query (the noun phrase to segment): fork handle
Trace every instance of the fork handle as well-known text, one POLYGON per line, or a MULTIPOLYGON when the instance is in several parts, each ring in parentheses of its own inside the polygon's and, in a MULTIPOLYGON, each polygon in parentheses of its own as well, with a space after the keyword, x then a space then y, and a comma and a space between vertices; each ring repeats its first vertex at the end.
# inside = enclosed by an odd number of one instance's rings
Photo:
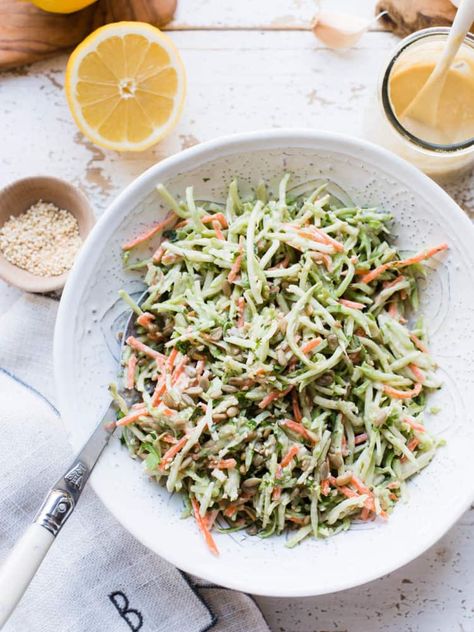
POLYGON ((6 622, 27 588, 48 551, 55 538, 52 533, 39 523, 35 522, 29 526, 24 534, 17 542, 0 569, 0 630, 6 622))

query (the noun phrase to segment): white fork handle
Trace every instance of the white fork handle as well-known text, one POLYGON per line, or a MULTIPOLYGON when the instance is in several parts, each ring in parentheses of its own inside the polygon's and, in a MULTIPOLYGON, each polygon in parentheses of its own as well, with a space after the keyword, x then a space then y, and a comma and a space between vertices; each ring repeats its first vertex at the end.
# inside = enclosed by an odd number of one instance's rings
POLYGON ((6 622, 32 580, 49 549, 55 538, 53 534, 44 527, 37 523, 32 523, 10 552, 6 560, 0 568, 0 630, 6 622))

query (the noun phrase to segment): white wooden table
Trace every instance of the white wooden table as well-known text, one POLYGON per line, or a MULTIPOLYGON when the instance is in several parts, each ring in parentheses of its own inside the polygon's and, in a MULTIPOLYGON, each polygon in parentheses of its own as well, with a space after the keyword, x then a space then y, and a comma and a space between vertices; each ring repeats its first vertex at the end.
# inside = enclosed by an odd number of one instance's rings
MULTIPOLYGON (((313 0, 179 0, 179 10, 168 30, 182 53, 187 70, 189 86, 187 103, 182 121, 171 137, 151 150, 140 154, 122 155, 95 147, 75 128, 62 93, 66 56, 0 75, 0 186, 20 177, 44 173, 66 178, 79 185, 91 199, 99 215, 119 191, 150 165, 173 153, 202 141, 233 132, 273 127, 311 127, 363 136, 362 121, 365 105, 373 92, 380 66, 398 38, 376 30, 369 32, 354 50, 336 53, 328 50, 315 40, 308 27, 314 8, 313 0)), ((474 514, 471 509, 440 543, 419 559, 392 575, 357 589, 323 597, 291 600, 264 598, 258 599, 273 632, 474 632, 474 514)), ((472 177, 465 177, 447 189, 474 219, 474 190, 472 177)), ((369 16, 373 14, 375 0, 327 0, 327 7, 369 16)), ((19 292, 2 284, 0 288, 0 310, 13 300, 19 292)), ((315 558, 315 573, 320 572, 315 558)))

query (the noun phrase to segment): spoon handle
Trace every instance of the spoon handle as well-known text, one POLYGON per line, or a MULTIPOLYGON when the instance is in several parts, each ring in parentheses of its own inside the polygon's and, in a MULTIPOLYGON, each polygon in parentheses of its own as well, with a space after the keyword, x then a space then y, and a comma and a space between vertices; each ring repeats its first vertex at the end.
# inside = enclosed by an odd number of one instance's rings
POLYGON ((443 73, 449 68, 455 57, 466 35, 469 31, 474 21, 474 0, 462 0, 457 11, 456 15, 448 36, 445 48, 438 64, 435 70, 438 75, 443 73))
POLYGON ((54 535, 40 524, 33 522, 28 528, 21 538, 17 542, 0 570, 0 629, 3 627, 33 578, 55 539, 54 535))
POLYGON ((82 464, 81 477, 81 486, 76 489, 68 488, 68 484, 72 478, 72 474, 78 471, 77 459, 66 474, 49 492, 35 518, 21 538, 17 542, 0 568, 0 630, 6 622, 28 587, 60 530, 73 511, 78 500, 83 486, 89 473, 82 464))
POLYGON ((10 552, 7 558, 0 568, 0 629, 2 628, 25 592, 58 534, 74 510, 92 470, 115 428, 115 423, 109 420, 116 418, 112 403, 107 411, 68 469, 50 490, 32 523, 10 552))

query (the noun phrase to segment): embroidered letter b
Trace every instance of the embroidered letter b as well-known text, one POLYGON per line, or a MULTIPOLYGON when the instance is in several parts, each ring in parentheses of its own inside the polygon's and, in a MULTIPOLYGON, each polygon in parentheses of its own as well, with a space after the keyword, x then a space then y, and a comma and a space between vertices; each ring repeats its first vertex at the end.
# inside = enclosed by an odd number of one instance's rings
POLYGON ((137 632, 142 628, 143 622, 142 614, 137 610, 129 607, 129 601, 126 595, 121 591, 115 591, 109 595, 109 598, 121 616, 125 621, 133 632, 137 632))

